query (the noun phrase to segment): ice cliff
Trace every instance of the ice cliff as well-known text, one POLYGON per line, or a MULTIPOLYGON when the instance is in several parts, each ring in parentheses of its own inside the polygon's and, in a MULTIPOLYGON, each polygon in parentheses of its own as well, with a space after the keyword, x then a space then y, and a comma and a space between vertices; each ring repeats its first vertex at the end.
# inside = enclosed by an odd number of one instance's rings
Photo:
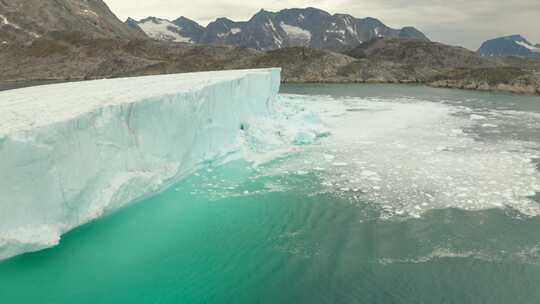
POLYGON ((0 92, 0 259, 52 246, 59 242, 61 234, 117 208, 160 190, 189 173, 203 163, 223 158, 241 149, 239 135, 244 124, 268 116, 279 89, 280 69, 264 69, 155 76, 58 84, 0 92))

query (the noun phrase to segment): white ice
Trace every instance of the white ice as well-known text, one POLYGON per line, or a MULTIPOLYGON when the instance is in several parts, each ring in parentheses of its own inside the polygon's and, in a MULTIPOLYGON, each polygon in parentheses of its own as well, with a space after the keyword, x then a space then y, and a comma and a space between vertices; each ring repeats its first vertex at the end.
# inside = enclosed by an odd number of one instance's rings
POLYGON ((13 90, 0 93, 0 259, 56 245, 62 233, 138 199, 164 189, 169 184, 176 181, 206 162, 215 162, 242 151, 244 140, 242 125, 257 125, 257 121, 270 115, 280 84, 280 69, 265 69, 168 75, 68 83, 13 90))
POLYGON ((306 96, 284 95, 281 102, 297 108, 301 111, 312 111, 319 114, 331 135, 323 139, 319 145, 307 146, 298 156, 279 163, 265 174, 280 175, 286 172, 310 172, 319 179, 317 191, 331 194, 355 205, 362 206, 369 202, 380 208, 383 217, 420 216, 429 210, 447 208, 458 208, 468 210, 480 210, 492 208, 512 208, 525 215, 540 215, 540 205, 529 197, 540 191, 540 174, 532 160, 538 155, 538 143, 518 141, 510 138, 490 141, 477 141, 470 130, 476 128, 489 132, 498 132, 499 124, 518 123, 520 129, 537 128, 540 124, 539 114, 513 111, 487 111, 484 115, 472 114, 469 108, 413 99, 387 99, 335 98, 320 96, 306 96))

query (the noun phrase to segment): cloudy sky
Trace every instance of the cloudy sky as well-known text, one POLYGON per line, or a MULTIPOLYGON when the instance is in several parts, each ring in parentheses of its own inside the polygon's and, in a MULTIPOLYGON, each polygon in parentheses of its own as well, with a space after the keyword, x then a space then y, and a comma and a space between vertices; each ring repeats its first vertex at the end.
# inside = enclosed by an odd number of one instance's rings
POLYGON ((162 0, 104 0, 123 21, 129 16, 138 19, 151 16, 174 19, 180 16, 185 16, 199 22, 204 25, 218 17, 228 17, 234 20, 246 20, 262 8, 273 11, 285 8, 314 6, 332 13, 346 13, 359 17, 375 17, 392 27, 412 25, 420 29, 433 40, 455 45, 461 45, 471 49, 477 49, 482 41, 499 36, 520 33, 534 43, 540 43, 540 0, 534 0, 308 0, 162 0))

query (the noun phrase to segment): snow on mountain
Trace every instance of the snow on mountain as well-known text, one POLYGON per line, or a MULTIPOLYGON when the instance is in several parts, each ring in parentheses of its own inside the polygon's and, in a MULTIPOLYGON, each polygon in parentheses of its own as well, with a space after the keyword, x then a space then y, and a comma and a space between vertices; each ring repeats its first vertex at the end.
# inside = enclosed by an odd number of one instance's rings
POLYGON ((538 46, 534 46, 531 44, 529 44, 525 42, 521 41, 516 41, 516 43, 534 52, 540 52, 540 48, 536 47, 538 46))
MULTIPOLYGON (((10 25, 10 24, 5 16, 1 15, 0 16, 0 26, 9 25, 10 25)), ((17 28, 19 27, 15 25, 11 25, 13 26, 17 28)))
POLYGON ((515 43, 524 47, 531 50, 535 49, 535 47, 533 47, 533 46, 526 43, 522 41, 515 41, 515 43))
MULTIPOLYGON (((380 37, 391 37, 412 38, 429 41, 424 34, 412 27, 406 27, 402 29, 394 29, 390 28, 375 18, 366 18, 360 19, 344 14, 338 14, 332 15, 322 10, 314 8, 306 8, 304 9, 286 9, 278 12, 260 11, 247 21, 243 22, 236 22, 226 18, 219 18, 212 22, 205 28, 197 24, 198 29, 203 32, 192 36, 181 35, 185 37, 190 37, 192 42, 210 44, 227 44, 263 50, 269 50, 295 46, 305 46, 314 48, 335 49, 344 49, 356 46, 365 41, 380 37)), ((159 35, 154 31, 147 31, 148 35, 156 39, 165 40, 176 35, 180 32, 172 26, 162 26, 159 30, 159 35), (172 32, 169 37, 168 32, 172 32)))
POLYGON ((181 36, 182 29, 178 26, 167 20, 151 17, 140 21, 137 24, 149 37, 158 40, 193 43, 192 38, 181 36))
POLYGON ((142 197, 162 190, 211 160, 216 162, 244 151, 244 146, 242 125, 255 125, 269 116, 280 86, 280 69, 263 69, 169 75, 77 82, 27 88, 0 92, 0 186, 2 193, 0 200, 0 259, 56 245, 63 233, 106 214, 142 197))
POLYGON ((489 40, 484 42, 478 51, 481 55, 486 56, 522 56, 527 57, 531 56, 536 57, 540 52, 540 48, 539 48, 528 41, 527 39, 520 35, 512 35, 489 40))
POLYGON ((290 25, 287 24, 282 21, 279 25, 285 32, 290 42, 291 40, 291 44, 296 44, 294 43, 298 41, 299 45, 307 45, 310 43, 312 36, 311 32, 308 30, 302 29, 301 27, 290 25))
MULTIPOLYGON (((3 30, 9 31, 10 30, 18 32, 22 32, 26 35, 32 38, 38 38, 42 36, 32 31, 27 30, 23 29, 18 25, 9 21, 5 16, 1 15, 0 16, 0 29, 3 30)), ((2 44, 8 44, 8 41, 3 40, 5 41, 2 41, 2 44)))

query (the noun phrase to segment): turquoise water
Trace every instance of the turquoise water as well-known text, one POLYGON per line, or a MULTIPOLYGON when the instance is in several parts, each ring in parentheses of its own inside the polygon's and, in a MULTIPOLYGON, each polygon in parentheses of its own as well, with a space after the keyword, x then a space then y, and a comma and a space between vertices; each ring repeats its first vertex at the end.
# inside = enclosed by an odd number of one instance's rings
POLYGON ((201 170, 162 193, 68 233, 57 247, 16 257, 0 263, 0 303, 540 303, 540 214, 536 208, 540 203, 540 197, 533 191, 538 183, 538 145, 540 141, 540 98, 400 86, 302 85, 284 87, 283 92, 298 94, 288 98, 322 114, 333 134, 257 167, 240 160, 219 167, 201 170), (329 97, 309 97, 310 93, 329 97))

